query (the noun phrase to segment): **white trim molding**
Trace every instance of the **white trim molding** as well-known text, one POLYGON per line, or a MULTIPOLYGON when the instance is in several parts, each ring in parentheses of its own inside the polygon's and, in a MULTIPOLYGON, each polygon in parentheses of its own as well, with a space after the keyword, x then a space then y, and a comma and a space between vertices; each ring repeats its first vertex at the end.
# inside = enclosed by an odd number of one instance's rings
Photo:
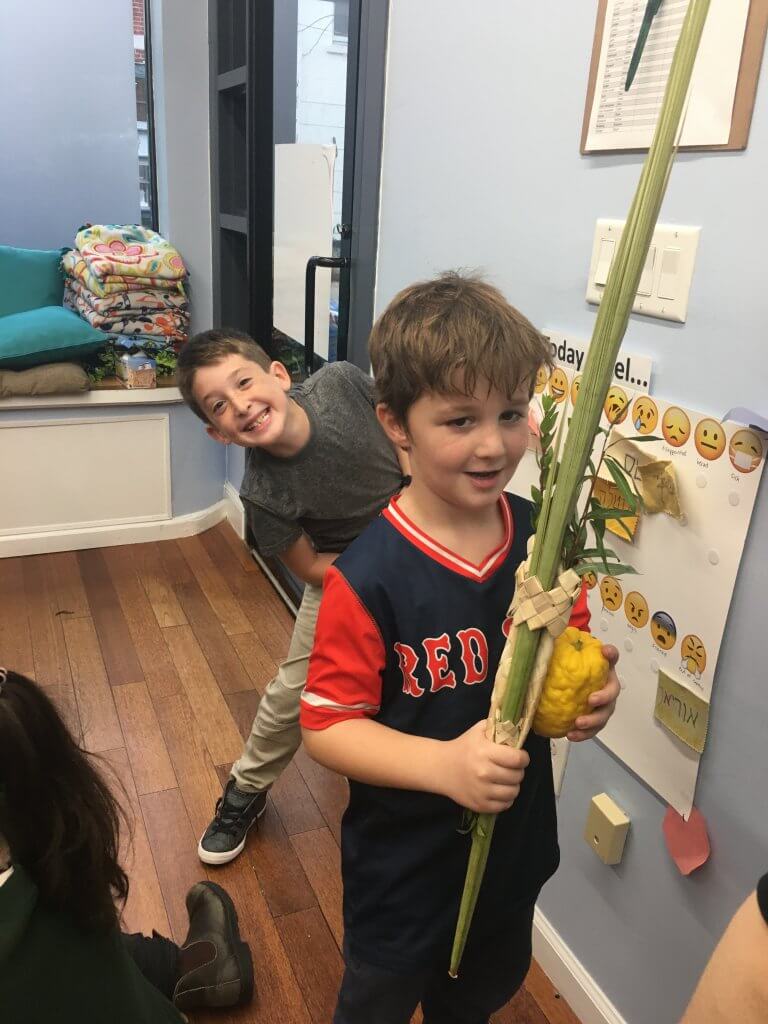
POLYGON ((237 489, 227 480, 224 485, 224 502, 226 509, 226 517, 239 537, 245 541, 245 515, 242 503, 237 489))
POLYGON ((180 404, 183 400, 177 387, 149 389, 98 389, 82 392, 44 396, 35 396, 13 397, 0 400, 0 412, 11 410, 69 408, 89 408, 107 406, 120 406, 180 404))
POLYGON ((209 529, 227 517, 227 502, 222 500, 208 508, 188 514, 157 521, 121 523, 116 525, 92 526, 81 528, 55 530, 0 537, 0 558, 6 557, 103 547, 174 539, 194 535, 209 529))
POLYGON ((537 906, 534 915, 533 942, 533 954, 536 961, 582 1024, 628 1024, 542 912, 537 906))

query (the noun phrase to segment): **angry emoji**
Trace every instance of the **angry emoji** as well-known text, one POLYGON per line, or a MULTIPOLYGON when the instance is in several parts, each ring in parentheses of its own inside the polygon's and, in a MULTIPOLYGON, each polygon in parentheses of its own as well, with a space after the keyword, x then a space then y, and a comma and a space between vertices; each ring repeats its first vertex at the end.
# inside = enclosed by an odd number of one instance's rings
POLYGON ((725 430, 719 421, 709 418, 705 418, 698 422, 694 432, 694 440, 697 451, 702 458, 712 461, 717 459, 723 454, 725 447, 725 430))
POLYGON ((690 421, 686 413, 678 407, 671 406, 667 408, 662 418, 662 433, 667 442, 673 447, 680 447, 686 443, 690 436, 690 421))
POLYGON ((676 627, 674 622, 670 615, 663 611, 657 611, 652 615, 650 629, 653 641, 661 650, 668 650, 672 648, 676 640, 676 627))
POLYGON ((615 611, 621 607, 623 596, 623 591, 617 579, 611 576, 605 576, 602 581, 600 587, 600 591, 603 605, 607 610, 615 611))
POLYGON ((743 473, 750 473, 758 467, 762 456, 762 444, 757 434, 747 429, 740 429, 732 436, 729 446, 729 457, 734 468, 743 473))
POLYGON ((649 613, 648 605, 643 595, 635 591, 633 591, 628 594, 624 604, 624 610, 627 618, 631 625, 637 628, 643 628, 647 622, 649 613))
POLYGON ((645 435, 651 434, 657 425, 658 419, 658 411, 655 402, 647 396, 643 395, 635 401, 632 412, 633 423, 634 427, 638 434, 645 435))
POLYGON ((684 637, 681 644, 681 663, 680 667, 698 679, 705 670, 707 661, 705 648, 701 640, 697 635, 689 634, 684 637))
POLYGON ((608 421, 612 424, 620 424, 626 417, 628 409, 628 398, 626 392, 620 387, 613 385, 608 391, 604 405, 604 411, 608 421))
POLYGON ((568 379, 564 370, 556 366, 549 379, 549 390, 550 394, 556 403, 562 403, 568 394, 568 379))
POLYGON ((582 578, 584 583, 586 587, 590 590, 594 588, 597 582, 596 574, 592 571, 589 571, 584 574, 582 578))

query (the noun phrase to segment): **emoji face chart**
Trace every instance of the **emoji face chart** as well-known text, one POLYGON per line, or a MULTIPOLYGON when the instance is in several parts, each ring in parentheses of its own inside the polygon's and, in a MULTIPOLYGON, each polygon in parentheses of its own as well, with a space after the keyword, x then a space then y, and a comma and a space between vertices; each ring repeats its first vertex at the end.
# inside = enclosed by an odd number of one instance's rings
POLYGON ((676 406, 672 406, 667 409, 662 418, 662 433, 666 441, 673 447, 678 448, 684 445, 690 437, 690 421, 686 413, 676 406))
POLYGON ((634 428, 639 435, 652 435, 658 423, 658 410, 654 400, 644 395, 636 399, 632 408, 632 420, 634 428))
MULTIPOLYGON (((703 754, 686 746, 654 712, 662 674, 687 697, 686 705, 709 704, 727 618, 768 449, 768 437, 752 424, 722 418, 726 401, 735 406, 739 396, 723 395, 723 407, 697 409, 678 401, 647 393, 651 367, 620 351, 600 425, 610 432, 599 436, 591 455, 597 466, 604 443, 617 445, 610 450, 637 482, 649 487, 659 477, 675 491, 675 502, 651 501, 640 514, 633 540, 606 532, 605 542, 619 561, 633 567, 635 575, 614 574, 598 569, 595 586, 588 575, 585 582, 593 635, 621 651, 617 673, 623 686, 614 716, 600 735, 600 742, 680 814, 688 815, 693 805, 700 757, 709 755, 705 742, 703 754)), ((586 346, 580 349, 569 336, 548 332, 553 357, 565 375, 558 385, 568 393, 559 407, 566 411, 564 434, 575 402, 579 402, 586 346)), ((527 453, 509 487, 526 498, 539 477, 533 454, 527 453)), ((551 374, 542 393, 550 391, 551 374)), ((712 714, 718 713, 718 702, 712 703, 712 714)))
POLYGON ((747 429, 740 429, 732 436, 729 446, 729 456, 732 466, 742 473, 751 473, 759 466, 763 455, 763 446, 761 440, 754 431, 747 429))
POLYGON ((628 594, 624 603, 624 609, 628 622, 635 628, 640 629, 644 627, 648 620, 649 612, 648 605, 643 595, 636 591, 633 591, 628 594))

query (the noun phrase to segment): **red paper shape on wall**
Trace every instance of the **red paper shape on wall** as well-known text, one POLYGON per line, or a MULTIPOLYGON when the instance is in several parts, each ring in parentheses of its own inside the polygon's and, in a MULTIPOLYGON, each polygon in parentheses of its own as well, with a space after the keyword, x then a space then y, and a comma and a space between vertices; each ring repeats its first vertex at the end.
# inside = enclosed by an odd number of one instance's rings
POLYGON ((663 831, 668 851, 681 873, 686 876, 704 864, 709 858, 711 850, 706 820, 699 810, 694 807, 687 822, 672 807, 668 807, 663 823, 663 831))

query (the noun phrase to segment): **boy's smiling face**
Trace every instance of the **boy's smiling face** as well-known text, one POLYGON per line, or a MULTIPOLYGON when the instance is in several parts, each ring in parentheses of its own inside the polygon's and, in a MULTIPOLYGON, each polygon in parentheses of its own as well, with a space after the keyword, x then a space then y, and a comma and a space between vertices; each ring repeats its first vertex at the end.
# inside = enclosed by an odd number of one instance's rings
POLYGON ((407 428, 388 423, 384 412, 382 420, 393 440, 408 450, 414 484, 442 502, 466 510, 479 510, 495 504, 526 450, 529 438, 528 411, 530 396, 530 381, 526 379, 510 398, 481 378, 472 395, 424 393, 407 411, 407 428))
POLYGON ((208 418, 207 431, 211 437, 225 444, 233 443, 245 447, 272 447, 281 441, 285 427, 289 403, 288 393, 291 383, 289 374, 281 363, 274 361, 266 371, 257 364, 240 355, 230 354, 214 365, 200 367, 195 374, 193 389, 194 397, 208 418))

